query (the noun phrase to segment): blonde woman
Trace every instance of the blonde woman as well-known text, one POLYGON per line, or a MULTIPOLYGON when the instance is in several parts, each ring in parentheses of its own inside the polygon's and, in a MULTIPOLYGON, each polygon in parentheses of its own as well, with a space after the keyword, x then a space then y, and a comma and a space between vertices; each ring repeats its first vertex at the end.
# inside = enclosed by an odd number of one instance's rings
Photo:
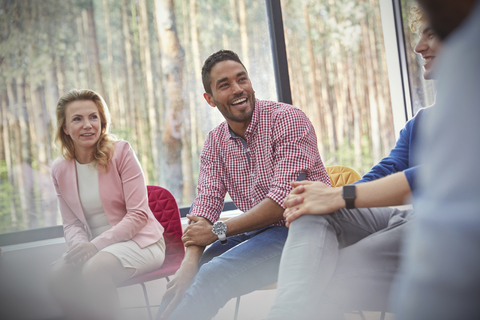
POLYGON ((116 285, 136 275, 148 272, 158 268, 162 265, 165 255, 165 245, 163 237, 163 228, 149 209, 145 182, 142 170, 129 143, 117 139, 109 133, 110 116, 103 98, 95 91, 85 90, 71 90, 59 99, 56 110, 57 119, 56 140, 61 149, 62 157, 55 160, 52 166, 52 178, 57 192, 64 229, 64 235, 69 248, 65 254, 53 264, 50 280, 50 287, 53 295, 69 319, 118 319, 119 303, 116 291, 116 285))

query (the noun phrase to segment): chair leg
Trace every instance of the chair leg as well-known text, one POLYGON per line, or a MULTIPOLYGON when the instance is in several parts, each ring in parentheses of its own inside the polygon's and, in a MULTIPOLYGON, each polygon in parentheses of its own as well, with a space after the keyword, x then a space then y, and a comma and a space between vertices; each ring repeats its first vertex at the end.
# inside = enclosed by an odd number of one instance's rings
POLYGON ((386 312, 384 311, 381 312, 381 316, 380 320, 385 320, 385 318, 386 312))
POLYGON ((149 319, 152 320, 154 320, 153 319, 152 315, 149 301, 148 296, 148 295, 145 284, 143 282, 139 284, 142 286, 142 287, 144 295, 146 305, 148 313, 149 319))
POLYGON ((238 296, 236 302, 236 304, 234 316, 234 320, 237 320, 238 316, 240 301, 241 296, 238 296))

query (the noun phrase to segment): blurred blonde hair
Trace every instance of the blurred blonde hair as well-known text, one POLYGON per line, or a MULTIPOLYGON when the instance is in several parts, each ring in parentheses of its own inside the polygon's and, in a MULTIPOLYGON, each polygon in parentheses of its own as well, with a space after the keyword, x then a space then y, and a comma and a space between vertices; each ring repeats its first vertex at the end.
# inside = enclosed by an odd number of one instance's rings
POLYGON ((96 144, 95 150, 92 156, 92 162, 102 165, 105 171, 108 171, 109 162, 113 154, 114 143, 119 139, 109 133, 110 122, 111 122, 109 110, 103 98, 97 93, 88 89, 73 89, 62 96, 58 101, 56 108, 57 125, 56 132, 55 141, 60 147, 61 153, 66 160, 70 160, 75 158, 75 147, 73 141, 69 135, 65 134, 63 127, 65 125, 66 117, 66 111, 69 104, 75 101, 93 101, 97 107, 101 124, 101 131, 100 136, 96 144))
POLYGON ((419 33, 420 31, 419 29, 423 23, 427 21, 425 16, 422 10, 417 6, 413 6, 410 10, 409 25, 410 28, 413 33, 419 33))

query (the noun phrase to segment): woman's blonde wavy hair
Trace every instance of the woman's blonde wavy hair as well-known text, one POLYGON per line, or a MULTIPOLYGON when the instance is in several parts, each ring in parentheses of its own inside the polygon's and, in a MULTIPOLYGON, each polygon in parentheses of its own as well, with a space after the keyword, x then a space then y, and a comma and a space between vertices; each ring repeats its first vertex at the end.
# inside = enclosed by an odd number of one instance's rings
POLYGON ((66 119, 66 111, 69 104, 75 101, 82 101, 86 100, 93 101, 97 107, 101 123, 101 131, 100 136, 96 144, 96 148, 92 156, 92 162, 102 165, 105 171, 108 171, 109 162, 113 154, 114 145, 119 139, 109 133, 110 124, 111 122, 109 110, 103 98, 97 92, 87 89, 73 89, 62 96, 58 101, 56 109, 57 124, 55 141, 60 147, 61 153, 66 160, 70 160, 75 158, 75 147, 73 141, 69 135, 65 134, 63 129, 66 119))

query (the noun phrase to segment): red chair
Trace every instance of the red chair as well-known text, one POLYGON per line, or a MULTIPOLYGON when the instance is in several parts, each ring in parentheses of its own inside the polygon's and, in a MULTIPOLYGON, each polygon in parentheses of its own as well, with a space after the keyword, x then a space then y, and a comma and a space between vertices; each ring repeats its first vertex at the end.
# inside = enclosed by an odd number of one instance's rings
POLYGON ((117 287, 123 287, 138 284, 142 285, 146 306, 148 311, 149 319, 152 319, 152 316, 147 291, 144 283, 153 280, 165 278, 170 281, 169 276, 173 275, 179 268, 185 253, 185 249, 181 238, 183 233, 182 228, 179 209, 175 199, 169 191, 159 186, 147 186, 149 205, 152 212, 156 218, 164 228, 164 237, 166 246, 165 259, 163 265, 158 269, 154 271, 131 278, 122 283, 117 287))

